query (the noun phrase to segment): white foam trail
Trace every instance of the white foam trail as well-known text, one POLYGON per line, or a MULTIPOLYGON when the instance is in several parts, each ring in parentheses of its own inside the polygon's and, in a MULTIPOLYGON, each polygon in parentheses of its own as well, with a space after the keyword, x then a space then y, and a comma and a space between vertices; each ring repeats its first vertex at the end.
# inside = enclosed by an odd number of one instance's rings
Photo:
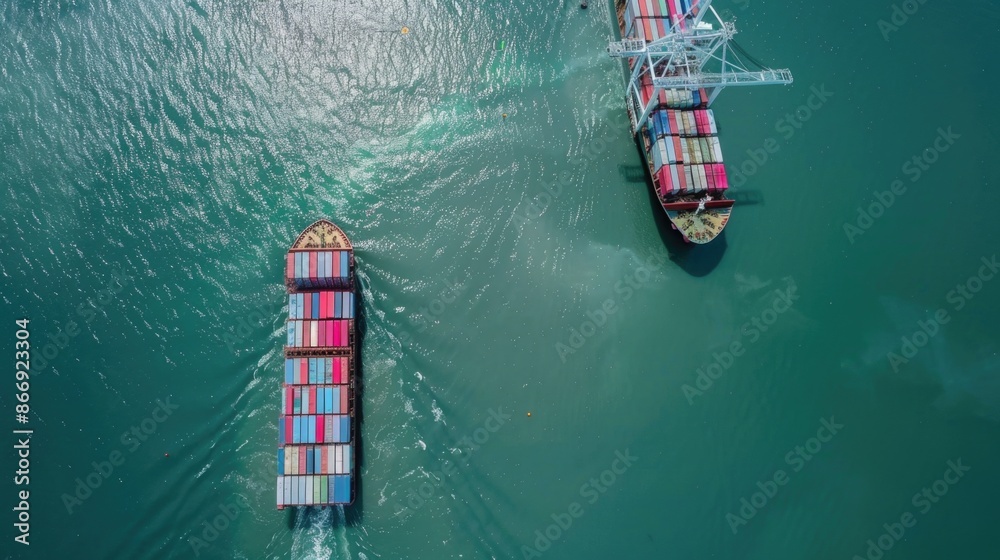
POLYGON ((293 532, 290 558, 297 560, 329 560, 334 558, 351 560, 352 555, 348 547, 346 536, 346 518, 342 507, 317 509, 319 508, 298 508, 293 532))

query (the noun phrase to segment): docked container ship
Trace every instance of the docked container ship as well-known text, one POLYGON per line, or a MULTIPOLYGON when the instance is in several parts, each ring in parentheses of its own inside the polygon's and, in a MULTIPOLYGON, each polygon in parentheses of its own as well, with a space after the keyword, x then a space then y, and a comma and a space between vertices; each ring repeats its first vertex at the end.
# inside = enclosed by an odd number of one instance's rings
POLYGON ((353 247, 344 232, 331 222, 320 219, 301 233, 287 254, 285 280, 288 296, 287 342, 284 351, 284 375, 281 397, 281 415, 278 422, 277 480, 277 507, 346 505, 353 502, 356 489, 356 445, 355 376, 358 350, 355 323, 356 300, 355 296, 353 247))
POLYGON ((703 244, 717 237, 728 223, 734 201, 726 195, 729 185, 714 115, 709 106, 723 86, 738 85, 789 84, 792 80, 789 70, 747 70, 743 58, 759 64, 732 40, 735 30, 731 24, 722 21, 708 0, 615 0, 615 10, 622 40, 611 43, 608 49, 610 56, 628 59, 627 110, 633 134, 643 158, 655 193, 673 228, 681 233, 686 241, 703 244), (716 19, 717 25, 709 23, 706 16, 716 19))

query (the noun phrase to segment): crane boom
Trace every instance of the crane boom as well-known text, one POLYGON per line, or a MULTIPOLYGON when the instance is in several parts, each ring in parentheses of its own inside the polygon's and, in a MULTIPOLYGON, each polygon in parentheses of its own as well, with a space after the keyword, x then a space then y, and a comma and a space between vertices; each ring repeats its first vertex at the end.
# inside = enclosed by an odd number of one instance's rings
POLYGON ((779 84, 791 84, 793 80, 790 70, 762 68, 750 71, 740 54, 754 62, 732 39, 736 32, 733 23, 723 21, 712 5, 712 0, 691 0, 689 10, 673 19, 672 25, 664 36, 650 42, 641 38, 627 37, 609 43, 607 51, 611 57, 629 59, 631 71, 626 90, 630 119, 634 133, 641 129, 651 112, 659 102, 661 91, 705 89, 709 92, 708 105, 712 103, 724 87, 779 84), (653 88, 644 101, 643 85, 653 88))

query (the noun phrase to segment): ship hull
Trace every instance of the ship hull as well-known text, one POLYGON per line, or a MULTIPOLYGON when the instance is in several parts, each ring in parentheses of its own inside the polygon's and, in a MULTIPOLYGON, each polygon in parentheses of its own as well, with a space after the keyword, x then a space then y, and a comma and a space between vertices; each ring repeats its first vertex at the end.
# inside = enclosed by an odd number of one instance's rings
MULTIPOLYGON (((734 202, 726 196, 728 182, 713 112, 708 107, 708 96, 704 89, 655 91, 644 68, 637 89, 641 98, 640 106, 627 95, 626 102, 630 123, 637 123, 650 100, 656 95, 651 111, 638 127, 632 124, 632 132, 653 191, 671 224, 689 243, 704 244, 716 238, 729 222, 734 202)), ((647 43, 669 35, 672 24, 685 25, 684 13, 698 1, 674 0, 616 0, 615 9, 621 38, 644 39, 647 43)), ((657 75, 669 71, 656 67, 657 75)), ((625 67, 631 74, 633 61, 625 67)))
POLYGON ((277 483, 277 509, 294 506, 321 507, 352 504, 355 498, 357 485, 356 461, 357 441, 356 374, 359 370, 356 297, 353 248, 345 233, 329 221, 320 220, 303 231, 286 255, 285 280, 289 309, 281 400, 281 413, 278 424, 277 483))

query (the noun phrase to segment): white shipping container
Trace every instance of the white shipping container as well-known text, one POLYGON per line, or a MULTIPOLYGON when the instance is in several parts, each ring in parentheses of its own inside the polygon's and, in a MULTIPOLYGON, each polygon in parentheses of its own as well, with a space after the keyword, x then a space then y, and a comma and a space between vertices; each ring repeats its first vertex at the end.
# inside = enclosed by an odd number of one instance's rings
POLYGON ((700 146, 696 138, 688 138, 689 147, 689 151, 692 156, 692 163, 697 164, 701 164, 703 161, 703 159, 700 146))
POLYGON ((352 468, 352 447, 349 445, 344 447, 344 454, 345 474, 351 474, 352 468))
POLYGON ((701 148, 703 163, 714 163, 714 154, 711 148, 710 141, 708 138, 703 137, 699 137, 698 141, 701 148))
POLYGON ((284 505, 284 499, 285 495, 284 486, 284 476, 277 476, 277 496, 276 494, 277 501, 277 505, 284 505))
POLYGON ((314 491, 313 479, 314 477, 310 476, 306 476, 305 493, 305 503, 313 503, 313 489, 314 491))
POLYGON ((716 123, 714 117, 713 111, 711 109, 707 109, 707 114, 709 127, 711 134, 717 134, 717 130, 716 123))
POLYGON ((721 143, 717 137, 712 137, 711 140, 713 150, 716 163, 723 163, 723 159, 721 147, 721 143))
POLYGON ((680 179, 678 173, 678 165, 670 165, 670 171, 672 183, 672 193, 677 194, 680 189, 680 179))
POLYGON ((692 173, 692 169, 690 165, 686 165, 684 168, 685 177, 689 190, 696 190, 696 186, 694 182, 692 173))
POLYGON ((699 166, 698 171, 703 191, 708 190, 709 185, 705 166, 699 166))

